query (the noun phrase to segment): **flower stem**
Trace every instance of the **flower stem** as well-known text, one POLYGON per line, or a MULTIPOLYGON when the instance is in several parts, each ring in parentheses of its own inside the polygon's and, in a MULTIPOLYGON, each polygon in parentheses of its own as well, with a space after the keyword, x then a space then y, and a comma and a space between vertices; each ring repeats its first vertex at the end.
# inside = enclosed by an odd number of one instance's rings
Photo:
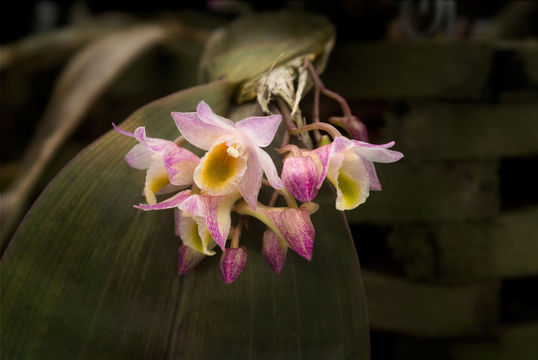
MULTIPOLYGON (((289 192, 284 189, 276 189, 273 193, 270 201, 268 206, 273 206, 276 202, 278 195, 282 196, 286 202, 287 206, 291 208, 298 208, 298 207, 297 203, 293 197, 289 192)), ((265 179, 263 179, 261 183, 267 186, 273 186, 265 179)))
POLYGON ((241 235, 242 229, 245 224, 246 220, 244 216, 242 215, 241 214, 238 224, 235 228, 233 233, 230 247, 234 249, 239 247, 239 242, 241 235))
POLYGON ((342 136, 340 132, 333 126, 327 123, 321 122, 317 122, 319 123, 314 123, 303 126, 291 132, 292 134, 296 134, 301 133, 306 131, 317 130, 322 130, 326 132, 333 137, 333 139, 337 137, 342 136))
POLYGON ((282 148, 275 149, 276 152, 282 155, 288 152, 291 152, 293 156, 297 157, 301 157, 303 156, 301 151, 299 147, 293 144, 287 144, 281 147, 282 148))
POLYGON ((352 116, 351 110, 346 100, 340 95, 332 91, 327 89, 324 84, 319 77, 314 67, 310 61, 305 57, 305 65, 310 74, 315 87, 314 106, 313 116, 314 118, 314 122, 319 121, 319 96, 320 92, 328 97, 333 99, 338 102, 345 116, 352 116))

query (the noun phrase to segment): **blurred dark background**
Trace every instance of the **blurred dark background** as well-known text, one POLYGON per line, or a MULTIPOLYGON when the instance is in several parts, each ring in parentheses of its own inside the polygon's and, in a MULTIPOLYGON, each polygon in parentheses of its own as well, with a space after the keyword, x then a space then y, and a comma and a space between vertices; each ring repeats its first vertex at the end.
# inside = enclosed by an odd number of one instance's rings
MULTIPOLYGON (((377 167, 384 191, 372 194, 367 204, 348 214, 364 276, 370 314, 372 359, 535 359, 538 353, 538 177, 535 170, 538 166, 538 6, 535 1, 305 1, 240 2, 236 1, 157 1, 121 4, 102 1, 57 2, 53 1, 3 2, 1 14, 1 142, 0 149, 2 193, 14 185, 25 171, 23 157, 50 101, 55 82, 71 59, 92 42, 117 30, 139 22, 175 21, 187 25, 194 35, 180 43, 165 43, 138 56, 102 91, 43 172, 27 201, 29 205, 58 171, 85 146, 110 129, 110 122, 120 122, 141 105, 166 94, 198 84, 196 69, 208 33, 245 13, 290 8, 326 15, 337 28, 337 40, 327 68, 322 77, 328 87, 348 98, 355 114, 367 124, 373 144, 395 140, 397 149, 407 156, 395 166, 377 167)), ((338 106, 326 99, 322 103, 322 118, 339 113, 338 106)), ((312 101, 308 96, 304 101, 307 117, 312 101)))

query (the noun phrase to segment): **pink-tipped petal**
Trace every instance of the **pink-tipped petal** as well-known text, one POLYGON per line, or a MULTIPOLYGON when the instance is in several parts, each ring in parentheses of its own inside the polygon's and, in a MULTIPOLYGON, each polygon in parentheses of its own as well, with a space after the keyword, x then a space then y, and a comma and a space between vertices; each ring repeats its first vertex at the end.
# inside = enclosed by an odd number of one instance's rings
POLYGON ((198 195, 193 195, 180 204, 180 209, 197 217, 202 217, 205 221, 208 230, 212 237, 222 250, 224 250, 226 241, 230 230, 231 222, 231 209, 235 202, 240 197, 240 193, 234 193, 224 196, 198 195))
POLYGON ((218 139, 228 132, 216 126, 208 124, 202 121, 195 112, 186 113, 176 112, 172 112, 171 114, 179 131, 190 143, 199 148, 205 150, 209 150, 218 139))
POLYGON ((134 132, 134 136, 136 140, 137 140, 143 145, 150 150, 155 153, 163 153, 166 148, 171 144, 173 144, 171 141, 157 138, 151 138, 146 136, 145 127, 138 127, 134 132))
POLYGON ((282 189, 284 186, 278 174, 276 167, 268 153, 261 149, 257 147, 252 146, 249 148, 250 156, 255 156, 259 162, 270 184, 276 189, 282 189))
POLYGON ((207 256, 185 245, 180 245, 178 252, 178 275, 180 276, 190 271, 196 266, 207 256))
POLYGON ((152 152, 145 147, 144 144, 137 144, 126 154, 125 159, 129 166, 133 167, 133 168, 142 170, 149 168, 151 162, 152 152))
POLYGON ((247 258, 247 253, 245 249, 241 248, 235 248, 233 249, 229 248, 224 250, 221 258, 220 267, 221 273, 224 283, 229 284, 236 280, 239 276, 243 270, 245 266, 247 258))
POLYGON ((293 157, 289 157, 285 160, 282 171, 282 180, 287 190, 297 199, 302 202, 309 202, 316 197, 318 191, 317 187, 319 178, 318 169, 315 162, 312 157, 307 155, 308 156, 293 157))
POLYGON ((291 208, 281 209, 283 208, 266 208, 266 212, 268 216, 274 223, 287 243, 293 251, 302 257, 308 260, 311 260, 313 251, 313 245, 315 234, 315 229, 310 219, 310 215, 307 209, 301 208, 297 209, 291 208))
POLYGON ((254 209, 256 209, 257 203, 258 194, 261 187, 261 183, 263 171, 255 156, 250 156, 247 161, 247 168, 243 176, 239 185, 239 190, 241 194, 247 203, 254 209))
POLYGON ((282 241, 274 231, 267 229, 263 235, 262 250, 262 254, 264 258, 268 263, 274 272, 278 274, 281 272, 285 262, 288 246, 282 241))
POLYGON ((200 120, 205 123, 211 125, 215 126, 222 129, 227 129, 235 132, 235 126, 234 122, 230 120, 220 116, 214 113, 207 103, 201 101, 197 107, 197 114, 200 120))
POLYGON ((199 159, 196 155, 189 151, 174 144, 165 149, 163 156, 164 165, 168 173, 170 183, 174 185, 187 185, 192 184, 194 170, 199 163, 199 159))
POLYGON ((249 140, 253 144, 260 147, 266 147, 272 142, 282 118, 280 114, 275 115, 258 117, 252 117, 246 118, 240 121, 235 125, 249 140))
POLYGON ((124 130, 120 128, 114 123, 112 123, 113 128, 118 132, 126 136, 133 137, 134 137, 134 134, 125 130, 124 130))
POLYGON ((136 205, 134 207, 145 211, 152 210, 160 210, 174 208, 179 206, 184 201, 190 197, 191 191, 189 190, 185 190, 168 199, 156 204, 152 205, 148 205, 144 204, 136 205))

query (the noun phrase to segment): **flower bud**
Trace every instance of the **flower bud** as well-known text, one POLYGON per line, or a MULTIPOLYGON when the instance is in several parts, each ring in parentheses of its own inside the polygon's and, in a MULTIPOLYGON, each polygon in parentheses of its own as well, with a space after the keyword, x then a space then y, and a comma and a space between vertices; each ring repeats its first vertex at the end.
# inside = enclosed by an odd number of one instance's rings
POLYGON ((317 196, 318 188, 317 188, 319 177, 318 168, 314 160, 311 156, 307 155, 305 156, 293 157, 289 157, 285 160, 282 171, 282 180, 287 190, 297 199, 302 202, 309 202, 317 196))
POLYGON ((245 266, 247 258, 247 254, 246 249, 242 248, 226 248, 223 253, 221 258, 220 267, 221 273, 224 283, 229 284, 236 280, 239 276, 243 270, 245 266))
POLYGON ((262 252, 263 256, 275 273, 280 274, 285 262, 288 247, 278 236, 274 231, 268 229, 263 233, 262 252))

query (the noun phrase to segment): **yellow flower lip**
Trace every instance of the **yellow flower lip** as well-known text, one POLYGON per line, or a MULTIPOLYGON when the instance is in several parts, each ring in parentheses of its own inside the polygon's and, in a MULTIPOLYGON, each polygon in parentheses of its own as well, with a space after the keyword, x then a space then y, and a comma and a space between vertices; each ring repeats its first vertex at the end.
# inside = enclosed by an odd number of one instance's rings
POLYGON ((239 183, 246 169, 246 160, 244 154, 242 157, 236 145, 228 146, 225 142, 221 142, 212 147, 208 153, 202 158, 199 165, 195 170, 194 177, 196 184, 203 190, 212 195, 224 195, 234 190, 239 183))

